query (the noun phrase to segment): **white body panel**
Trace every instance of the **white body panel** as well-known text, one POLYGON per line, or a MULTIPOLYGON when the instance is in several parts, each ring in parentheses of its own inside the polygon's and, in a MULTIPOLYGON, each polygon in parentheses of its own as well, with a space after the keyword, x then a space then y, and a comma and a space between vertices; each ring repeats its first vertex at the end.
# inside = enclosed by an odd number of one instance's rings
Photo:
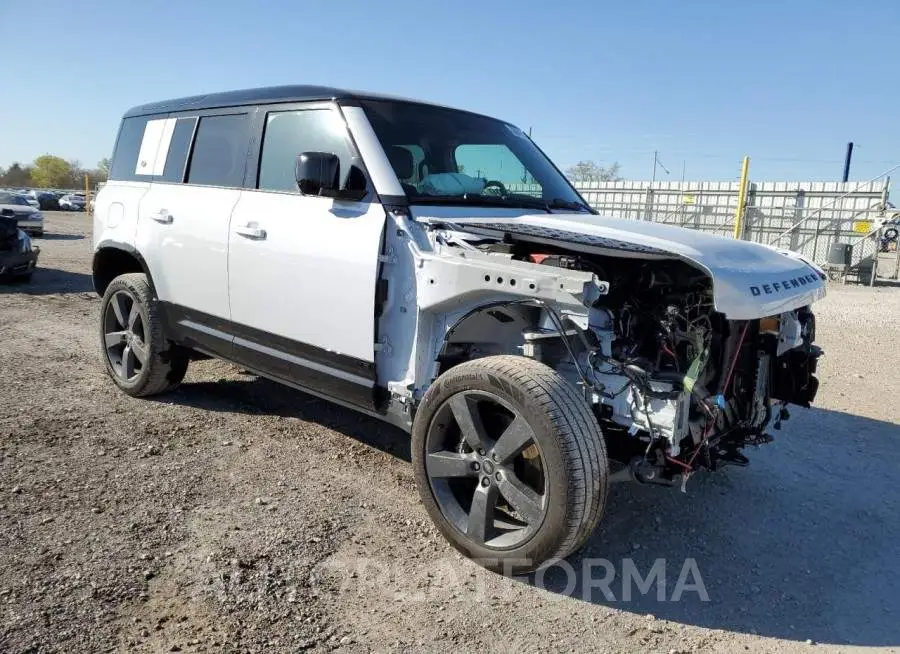
POLYGON ((137 249, 143 253, 151 272, 159 299, 171 303, 223 318, 229 318, 227 282, 228 258, 228 230, 230 217, 241 193, 239 189, 232 189, 160 183, 153 183, 140 204, 140 216, 135 242, 137 249))
POLYGON ((382 206, 376 203, 348 202, 296 194, 261 191, 244 191, 231 217, 228 287, 230 291, 231 319, 235 322, 282 337, 369 362, 374 361, 374 299, 385 214, 382 206), (248 229, 262 230, 255 237, 248 229))
MULTIPOLYGON (((789 255, 759 244, 706 234, 698 231, 678 227, 585 214, 527 214, 514 217, 495 211, 478 214, 467 208, 413 207, 413 214, 418 220, 453 224, 464 230, 467 223, 489 223, 499 225, 515 234, 517 228, 543 228, 587 235, 636 245, 634 254, 619 250, 609 251, 614 256, 635 256, 651 258, 679 258, 707 272, 713 280, 715 308, 733 320, 756 318, 775 315, 810 304, 825 296, 825 281, 817 268, 795 255, 789 255)), ((603 248, 564 243, 568 248, 589 251, 603 248)), ((529 240, 543 241, 526 235, 529 240)))
POLYGON ((143 197, 149 190, 150 186, 149 182, 125 181, 116 181, 107 184, 98 192, 93 213, 93 243, 95 250, 102 244, 121 244, 127 246, 134 246, 141 201, 143 197))

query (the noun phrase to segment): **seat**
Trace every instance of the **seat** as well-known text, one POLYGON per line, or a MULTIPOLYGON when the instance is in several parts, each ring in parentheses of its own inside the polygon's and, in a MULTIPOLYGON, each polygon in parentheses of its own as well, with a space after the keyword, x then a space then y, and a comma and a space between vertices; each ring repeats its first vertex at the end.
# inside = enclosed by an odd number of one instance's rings
POLYGON ((409 179, 413 176, 414 166, 413 155, 408 149, 401 146, 391 146, 387 151, 388 158, 393 168, 399 179, 404 191, 407 195, 414 195, 419 192, 414 185, 404 181, 409 179))

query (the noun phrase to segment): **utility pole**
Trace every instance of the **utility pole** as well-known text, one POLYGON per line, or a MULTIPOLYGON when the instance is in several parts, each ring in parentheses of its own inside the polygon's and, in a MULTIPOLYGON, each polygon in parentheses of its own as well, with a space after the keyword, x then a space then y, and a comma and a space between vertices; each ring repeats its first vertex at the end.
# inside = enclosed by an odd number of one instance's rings
POLYGON ((848 142, 846 152, 843 172, 842 181, 844 183, 848 182, 852 155, 853 150, 854 146, 853 142, 848 142))
POLYGON ((656 177, 657 166, 661 168, 669 176, 670 172, 663 164, 658 157, 658 151, 655 150, 653 154, 653 162, 652 183, 655 183, 656 177))

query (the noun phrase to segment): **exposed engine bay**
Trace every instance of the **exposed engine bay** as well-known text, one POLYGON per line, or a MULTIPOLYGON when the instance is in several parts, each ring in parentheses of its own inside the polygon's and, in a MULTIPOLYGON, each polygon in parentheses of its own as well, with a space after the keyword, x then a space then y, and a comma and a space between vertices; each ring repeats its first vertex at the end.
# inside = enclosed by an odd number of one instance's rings
POLYGON ((679 474, 684 481, 695 469, 748 464, 742 448, 770 441, 769 425, 777 429, 788 416, 787 404, 809 406, 817 393, 816 362, 822 351, 814 345, 815 317, 807 307, 760 319, 730 320, 715 310, 710 276, 679 259, 625 257, 580 253, 537 243, 467 239, 456 244, 501 258, 592 273, 608 284, 609 293, 591 301, 586 330, 548 304, 523 301, 485 308, 463 322, 449 337, 440 358, 442 370, 464 360, 509 351, 511 343, 517 352, 545 363, 584 390, 601 425, 610 459, 619 463, 619 471, 642 482, 669 484, 679 474))

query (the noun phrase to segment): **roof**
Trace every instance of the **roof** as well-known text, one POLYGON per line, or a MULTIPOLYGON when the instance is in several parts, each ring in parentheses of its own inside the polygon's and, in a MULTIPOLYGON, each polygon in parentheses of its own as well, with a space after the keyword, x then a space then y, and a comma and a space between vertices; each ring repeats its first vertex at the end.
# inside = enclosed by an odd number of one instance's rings
POLYGON ((410 99, 365 92, 354 91, 331 87, 307 85, 285 85, 232 91, 193 96, 139 105, 128 110, 124 117, 226 107, 289 102, 367 99, 402 101, 410 102, 410 99))

